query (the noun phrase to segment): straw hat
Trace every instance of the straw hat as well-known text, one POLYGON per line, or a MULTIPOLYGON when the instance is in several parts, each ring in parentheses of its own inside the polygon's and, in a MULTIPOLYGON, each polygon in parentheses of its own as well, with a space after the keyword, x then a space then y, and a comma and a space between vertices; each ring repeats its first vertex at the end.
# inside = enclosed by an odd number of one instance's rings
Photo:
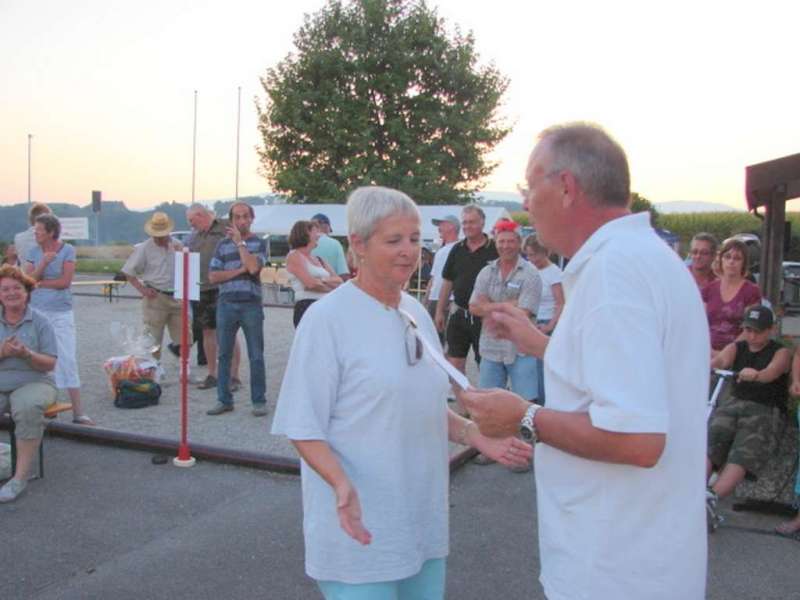
POLYGON ((174 223, 166 213, 158 211, 154 213, 148 221, 144 224, 144 229, 147 234, 153 237, 166 237, 174 230, 174 223))

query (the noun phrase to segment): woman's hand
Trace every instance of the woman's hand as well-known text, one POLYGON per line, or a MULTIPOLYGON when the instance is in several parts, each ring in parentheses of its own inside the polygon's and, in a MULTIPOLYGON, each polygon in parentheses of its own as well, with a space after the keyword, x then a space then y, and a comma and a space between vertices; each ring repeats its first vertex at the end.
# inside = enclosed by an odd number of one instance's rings
POLYGON ((520 467, 527 466, 533 455, 533 450, 532 446, 515 437, 495 438, 490 438, 476 432, 471 441, 473 446, 483 454, 501 464, 511 467, 520 466, 520 467))
POLYGON ((24 359, 29 357, 30 352, 26 346, 19 340, 14 335, 5 340, 2 351, 4 356, 11 356, 24 359))
POLYGON ((42 261, 45 265, 49 265, 56 257, 57 253, 55 252, 49 251, 43 253, 43 257, 42 261))
POLYGON ((371 543, 371 533, 363 526, 361 509, 360 504, 356 490, 348 480, 347 480, 334 489, 336 496, 338 514, 341 528, 351 537, 363 545, 367 545, 371 543))

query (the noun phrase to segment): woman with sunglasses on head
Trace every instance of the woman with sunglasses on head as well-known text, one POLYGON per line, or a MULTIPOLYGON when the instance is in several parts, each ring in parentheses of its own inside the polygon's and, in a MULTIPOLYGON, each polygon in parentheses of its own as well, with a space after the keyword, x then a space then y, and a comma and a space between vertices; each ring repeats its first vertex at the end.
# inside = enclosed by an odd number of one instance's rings
POLYGON ((301 456, 307 574, 316 580, 325 598, 443 598, 448 540, 448 440, 470 445, 505 465, 526 464, 532 452, 529 446, 514 438, 494 439, 483 437, 472 423, 447 409, 448 379, 429 354, 440 351, 436 330, 424 306, 401 290, 417 266, 420 250, 420 214, 412 199, 400 192, 376 186, 356 189, 348 198, 347 211, 350 244, 359 262, 358 276, 316 302, 298 327, 284 377, 272 432, 288 436, 301 456))
POLYGON ((737 239, 728 239, 722 245, 715 261, 715 269, 719 274, 719 278, 705 286, 700 292, 706 308, 710 333, 712 357, 729 344, 737 340, 741 334, 745 308, 750 305, 760 303, 762 296, 757 285, 747 280, 749 264, 747 246, 737 239))
POLYGON ((71 287, 76 265, 76 253, 74 247, 60 240, 61 228, 59 220, 50 213, 37 216, 34 223, 34 234, 36 245, 30 249, 25 259, 24 271, 38 283, 31 296, 31 305, 49 318, 54 328, 58 346, 58 359, 54 373, 56 385, 61 390, 66 389, 72 406, 73 423, 92 427, 96 423, 83 411, 81 397, 81 385, 77 357, 77 346, 71 287))
POLYGON ((314 221, 298 221, 292 227, 288 239, 291 250, 287 256, 286 267, 289 274, 289 283, 295 293, 295 300, 293 322, 296 329, 305 312, 311 304, 340 285, 342 280, 325 260, 311 254, 317 245, 321 233, 314 221))

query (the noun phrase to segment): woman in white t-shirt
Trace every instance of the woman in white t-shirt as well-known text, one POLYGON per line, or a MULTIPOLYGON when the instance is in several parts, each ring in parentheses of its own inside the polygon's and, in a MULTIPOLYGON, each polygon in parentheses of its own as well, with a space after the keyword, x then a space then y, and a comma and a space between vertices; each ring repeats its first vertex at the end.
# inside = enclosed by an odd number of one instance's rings
MULTIPOLYGON (((562 271, 553 263, 549 259, 549 250, 539 243, 536 233, 526 237, 523 248, 528 259, 537 269, 542 280, 542 293, 537 314, 537 327, 544 333, 550 336, 557 323, 564 305, 564 295, 562 283, 562 271)), ((544 370, 542 360, 537 358, 538 366, 539 391, 538 402, 543 405, 545 401, 544 370)))
POLYGON ((294 291, 295 299, 293 321, 296 329, 305 312, 313 302, 317 300, 340 285, 343 281, 324 260, 311 254, 316 247, 321 234, 315 222, 301 220, 294 224, 289 235, 288 242, 291 250, 287 256, 286 267, 289 274, 289 283, 294 291))
POLYGON ((325 598, 443 598, 448 540, 448 440, 473 446, 505 465, 525 464, 533 450, 517 438, 496 439, 482 436, 472 422, 447 409, 448 378, 431 356, 440 352, 436 330, 424 306, 401 290, 416 268, 420 250, 420 215, 415 203, 402 192, 379 187, 362 187, 351 193, 347 206, 350 245, 359 260, 359 275, 317 301, 298 326, 283 380, 272 432, 288 436, 301 456, 306 572, 316 580, 325 598))

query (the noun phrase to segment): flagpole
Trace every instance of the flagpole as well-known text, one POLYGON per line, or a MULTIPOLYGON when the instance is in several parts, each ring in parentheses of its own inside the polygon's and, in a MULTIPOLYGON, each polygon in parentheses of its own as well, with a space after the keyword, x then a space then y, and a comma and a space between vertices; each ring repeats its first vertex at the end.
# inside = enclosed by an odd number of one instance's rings
POLYGON ((33 134, 28 134, 28 188, 27 199, 29 206, 31 203, 31 147, 33 134))
POLYGON ((195 202, 195 192, 196 170, 196 152, 197 130, 197 105, 198 93, 196 89, 194 92, 194 114, 193 137, 193 149, 192 172, 192 185, 191 200, 193 205, 195 202))
POLYGON ((236 143, 236 162, 235 185, 235 200, 238 201, 239 193, 239 169, 240 147, 240 127, 241 105, 241 86, 238 87, 237 108, 237 120, 236 143))

